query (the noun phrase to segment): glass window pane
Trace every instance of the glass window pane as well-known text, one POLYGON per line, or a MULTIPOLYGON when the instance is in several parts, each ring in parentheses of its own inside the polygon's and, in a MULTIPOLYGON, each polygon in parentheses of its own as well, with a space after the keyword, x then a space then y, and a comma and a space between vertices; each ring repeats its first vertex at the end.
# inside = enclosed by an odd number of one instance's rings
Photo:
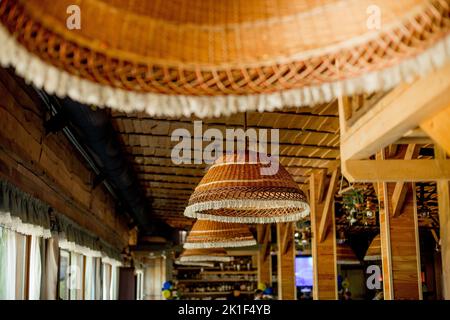
POLYGON ((69 266, 70 262, 70 255, 68 251, 64 250, 60 250, 59 276, 59 298, 63 300, 69 300, 68 271, 69 266))

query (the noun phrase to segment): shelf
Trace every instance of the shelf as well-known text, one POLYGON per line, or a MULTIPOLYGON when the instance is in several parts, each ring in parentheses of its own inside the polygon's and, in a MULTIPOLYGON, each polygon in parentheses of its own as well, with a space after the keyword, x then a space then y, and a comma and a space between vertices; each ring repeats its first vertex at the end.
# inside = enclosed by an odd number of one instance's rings
POLYGON ((205 271, 201 272, 201 274, 205 274, 218 275, 216 274, 224 275, 228 274, 233 275, 247 275, 251 274, 252 275, 257 274, 257 270, 245 271, 224 270, 222 270, 224 271, 219 270, 221 271, 205 271))
MULTIPOLYGON (((213 296, 213 295, 217 296, 224 295, 228 295, 232 293, 231 291, 213 291, 211 292, 182 292, 179 294, 186 296, 190 295, 193 296, 205 296, 209 295, 213 296)), ((252 291, 241 291, 241 294, 254 294, 254 292, 252 291)))
POLYGON ((256 280, 244 279, 228 279, 224 278, 226 279, 182 279, 176 280, 180 283, 197 283, 216 282, 256 282, 256 280))

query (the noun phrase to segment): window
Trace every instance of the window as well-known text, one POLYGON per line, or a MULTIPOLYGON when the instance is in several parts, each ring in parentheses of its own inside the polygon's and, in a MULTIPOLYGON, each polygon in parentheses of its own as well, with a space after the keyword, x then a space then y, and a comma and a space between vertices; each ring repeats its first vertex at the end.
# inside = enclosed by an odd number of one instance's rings
POLYGON ((68 275, 69 271, 70 259, 70 254, 68 251, 64 250, 60 250, 59 272, 59 298, 63 300, 69 300, 70 296, 69 293, 69 289, 70 285, 68 285, 68 281, 69 277, 68 275))

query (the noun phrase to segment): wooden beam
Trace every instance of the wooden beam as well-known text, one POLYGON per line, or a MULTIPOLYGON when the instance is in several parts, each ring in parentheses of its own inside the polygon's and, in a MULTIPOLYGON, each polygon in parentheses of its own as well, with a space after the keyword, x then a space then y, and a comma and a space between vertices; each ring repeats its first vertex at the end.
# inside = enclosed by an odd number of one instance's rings
MULTIPOLYGON (((446 301, 450 299, 450 188, 449 181, 441 181, 443 180, 437 182, 438 203, 439 213, 441 253, 442 261, 443 297, 446 301)), ((435 146, 435 158, 442 160, 446 159, 445 151, 442 148, 435 146)))
POLYGON ((272 280, 272 260, 270 255, 271 233, 271 224, 258 224, 257 227, 257 236, 258 244, 260 244, 260 247, 258 251, 257 258, 258 283, 263 283, 268 286, 271 286, 272 280))
POLYGON ((417 80, 411 84, 404 84, 399 86, 393 90, 383 98, 348 129, 341 131, 341 159, 346 160, 350 159, 355 160, 368 158, 380 149, 393 143, 401 138, 407 131, 415 128, 431 116, 436 115, 450 104, 450 63, 427 76, 417 80))
MULTIPOLYGON (((409 187, 410 189, 411 185, 403 181, 400 181, 396 183, 392 198, 393 212, 393 216, 396 217, 400 215, 405 199, 409 187)), ((417 148, 415 144, 410 144, 412 145, 408 145, 404 158, 405 160, 409 160, 413 159, 414 156, 417 148)))
POLYGON ((320 203, 318 200, 318 196, 319 178, 316 173, 310 176, 310 203, 312 238, 313 274, 313 300, 337 300, 338 296, 337 291, 337 275, 336 252, 336 244, 334 209, 332 205, 331 232, 325 236, 325 240, 323 242, 319 242, 318 236, 319 232, 318 230, 323 212, 324 202, 320 203))
POLYGON ((415 190, 414 186, 412 192, 408 193, 401 215, 394 219, 391 210, 392 195, 395 187, 394 183, 379 182, 380 232, 381 242, 384 300, 402 299, 412 299, 417 300, 422 298, 421 270, 420 265, 420 251, 418 231, 417 210, 417 203, 415 190))
POLYGON ((278 243, 277 259, 278 293, 278 298, 281 300, 295 300, 297 291, 295 284, 295 251, 294 234, 292 226, 292 223, 276 223, 277 233, 277 238, 279 242, 283 237, 284 234, 288 233, 287 244, 288 247, 286 253, 283 249, 280 243, 278 243))
POLYGON ((342 167, 346 178, 351 182, 375 182, 380 181, 393 182, 402 181, 415 182, 439 180, 450 180, 450 160, 385 160, 381 161, 377 160, 348 160, 342 162, 342 167))
POLYGON ((321 202, 322 202, 324 197, 325 191, 326 182, 327 172, 326 170, 322 170, 318 175, 319 182, 318 195, 318 201, 321 202))
POLYGON ((328 187, 327 194, 320 222, 319 233, 319 242, 324 242, 329 226, 331 222, 331 206, 334 205, 334 197, 336 190, 338 178, 338 169, 334 169, 333 173, 328 187))
POLYGON ((448 107, 437 114, 433 117, 425 121, 421 124, 421 128, 441 147, 450 155, 450 103, 448 107))

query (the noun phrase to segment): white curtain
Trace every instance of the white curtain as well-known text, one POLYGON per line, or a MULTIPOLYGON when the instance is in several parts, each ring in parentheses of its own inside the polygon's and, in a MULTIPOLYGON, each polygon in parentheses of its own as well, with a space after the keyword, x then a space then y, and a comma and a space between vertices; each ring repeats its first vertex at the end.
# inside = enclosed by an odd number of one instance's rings
POLYGON ((103 277, 102 275, 103 281, 103 293, 102 300, 109 300, 111 299, 110 294, 111 288, 110 290, 111 282, 111 265, 104 263, 103 264, 103 277))
POLYGON ((15 232, 9 230, 5 230, 6 232, 6 278, 6 300, 12 300, 16 299, 16 258, 17 254, 16 249, 16 237, 15 232))
POLYGON ((41 282, 41 278, 42 272, 41 265, 42 267, 41 260, 40 243, 41 239, 33 235, 31 238, 30 253, 29 268, 29 300, 40 300, 41 282))
POLYGON ((43 282, 41 298, 47 300, 56 300, 57 296, 58 270, 59 250, 58 243, 58 239, 56 236, 46 240, 45 253, 45 268, 42 279, 43 282))
POLYGON ((84 299, 87 300, 95 300, 95 258, 93 257, 86 257, 85 264, 86 262, 85 269, 85 286, 84 291, 85 289, 84 299))
POLYGON ((71 252, 70 257, 69 276, 69 280, 70 300, 83 300, 83 292, 82 288, 83 284, 83 256, 79 254, 71 252))
POLYGON ((113 265, 111 271, 111 284, 110 299, 112 300, 116 300, 118 299, 119 281, 119 267, 113 265))

